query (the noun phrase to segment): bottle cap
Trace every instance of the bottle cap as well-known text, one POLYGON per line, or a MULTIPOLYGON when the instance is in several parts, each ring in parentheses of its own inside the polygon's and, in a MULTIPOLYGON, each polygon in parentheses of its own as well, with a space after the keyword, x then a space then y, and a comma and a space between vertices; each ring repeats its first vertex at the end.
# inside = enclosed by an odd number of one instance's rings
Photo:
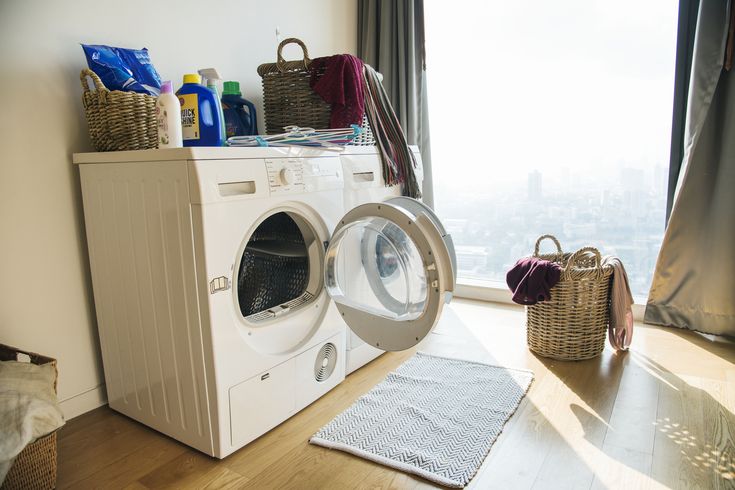
POLYGON ((172 81, 163 81, 161 85, 160 93, 163 94, 169 93, 173 93, 172 81))
POLYGON ((183 83, 185 84, 189 83, 200 84, 201 80, 200 76, 197 74, 185 74, 183 78, 183 83))
POLYGON ((240 85, 238 81, 225 81, 223 85, 223 95, 233 95, 240 96, 241 94, 240 89, 240 85))

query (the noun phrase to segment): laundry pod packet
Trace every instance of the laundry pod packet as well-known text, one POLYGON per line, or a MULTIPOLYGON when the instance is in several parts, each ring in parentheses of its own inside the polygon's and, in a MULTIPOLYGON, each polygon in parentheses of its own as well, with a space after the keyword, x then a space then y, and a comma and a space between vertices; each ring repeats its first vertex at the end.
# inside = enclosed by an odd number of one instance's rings
POLYGON ((159 75, 152 63, 147 49, 130 49, 99 45, 88 45, 82 44, 89 68, 97 74, 109 90, 131 91, 156 96, 160 94, 161 80, 159 75))

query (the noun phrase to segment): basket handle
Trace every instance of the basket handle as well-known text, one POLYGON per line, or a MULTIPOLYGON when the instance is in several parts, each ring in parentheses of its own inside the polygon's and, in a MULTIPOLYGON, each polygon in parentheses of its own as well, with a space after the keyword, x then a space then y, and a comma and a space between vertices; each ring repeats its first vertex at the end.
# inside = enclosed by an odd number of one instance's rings
POLYGON ((286 61, 283 57, 282 52, 283 48, 289 44, 298 44, 302 48, 303 54, 303 60, 304 68, 308 69, 310 65, 312 60, 309 58, 308 51, 304 42, 297 38, 287 38, 282 41, 279 45, 277 51, 277 60, 276 64, 280 72, 282 73, 286 71, 285 65, 286 61))
POLYGON ((556 237, 550 234, 546 234, 539 237, 535 244, 534 252, 533 256, 538 257, 539 255, 541 242, 545 239, 549 239, 552 240, 556 247, 557 251, 557 255, 561 258, 563 254, 562 249, 560 243, 556 237))
POLYGON ((577 261, 582 257, 591 253, 595 259, 595 265, 594 267, 595 277, 599 279, 603 275, 602 262, 602 258, 598 249, 590 246, 581 248, 572 254, 566 264, 562 272, 562 275, 565 280, 571 279, 572 271, 575 266, 577 261))
POLYGON ((80 76, 80 81, 84 92, 90 92, 91 90, 87 81, 87 77, 91 78, 97 91, 100 92, 108 92, 108 90, 103 83, 97 74, 91 70, 86 68, 81 71, 80 76))

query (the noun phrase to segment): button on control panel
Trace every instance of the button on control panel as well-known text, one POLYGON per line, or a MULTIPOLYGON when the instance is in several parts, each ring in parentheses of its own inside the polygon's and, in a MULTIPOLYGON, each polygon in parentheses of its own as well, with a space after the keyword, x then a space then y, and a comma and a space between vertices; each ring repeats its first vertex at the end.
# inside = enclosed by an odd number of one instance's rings
POLYGON ((281 159, 265 159, 271 193, 303 192, 305 190, 304 181, 304 165, 303 160, 283 158, 281 159))

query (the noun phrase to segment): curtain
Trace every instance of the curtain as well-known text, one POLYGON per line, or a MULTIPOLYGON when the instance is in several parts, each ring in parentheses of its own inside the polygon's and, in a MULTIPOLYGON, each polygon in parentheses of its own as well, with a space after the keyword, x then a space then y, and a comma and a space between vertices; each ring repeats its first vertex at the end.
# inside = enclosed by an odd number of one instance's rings
POLYGON ((673 203, 681 167, 684 149, 686 112, 695 35, 699 0, 680 0, 678 11, 678 28, 674 90, 674 97, 670 153, 668 188, 666 214, 666 221, 668 221, 673 203))
POLYGON ((409 144, 417 144, 421 152, 424 170, 423 201, 433 208, 433 197, 426 79, 423 0, 358 0, 358 56, 383 75, 383 84, 409 144))
POLYGON ((730 1, 700 0, 696 21, 684 134, 683 155, 671 213, 656 266, 645 315, 645 322, 684 328, 720 335, 735 335, 735 212, 735 80, 732 73, 723 70, 730 18, 730 1))

